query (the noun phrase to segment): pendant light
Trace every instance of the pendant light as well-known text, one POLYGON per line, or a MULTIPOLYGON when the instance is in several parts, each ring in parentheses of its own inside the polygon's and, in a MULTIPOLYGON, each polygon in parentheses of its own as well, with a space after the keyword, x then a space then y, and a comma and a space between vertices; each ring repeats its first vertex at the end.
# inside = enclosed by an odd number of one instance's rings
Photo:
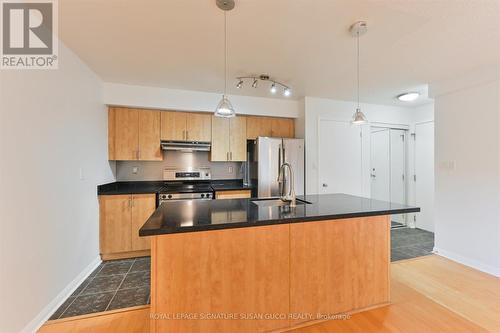
POLYGON ((353 113, 352 124, 356 124, 359 125, 367 123, 367 118, 361 110, 360 105, 360 47, 359 40, 360 36, 367 32, 367 23, 363 21, 358 21, 351 26, 350 29, 351 34, 356 38, 357 42, 357 105, 354 115, 353 113))
POLYGON ((224 92, 221 100, 216 107, 214 115, 220 117, 230 118, 235 116, 235 111, 231 103, 226 95, 227 93, 227 22, 226 15, 227 11, 233 9, 235 4, 233 0, 216 0, 217 6, 224 11, 224 92))

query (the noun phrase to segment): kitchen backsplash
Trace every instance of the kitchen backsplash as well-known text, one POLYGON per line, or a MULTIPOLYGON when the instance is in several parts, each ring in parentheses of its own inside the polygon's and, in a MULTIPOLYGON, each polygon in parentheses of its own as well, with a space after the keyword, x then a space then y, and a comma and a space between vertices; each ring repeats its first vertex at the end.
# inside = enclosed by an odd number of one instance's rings
POLYGON ((241 170, 242 162, 209 162, 209 152, 195 152, 165 151, 163 161, 116 161, 116 177, 117 181, 140 181, 163 180, 163 170, 166 168, 179 168, 179 169, 191 167, 211 167, 212 179, 241 179, 243 175, 241 170), (137 168, 137 173, 134 173, 134 168, 137 168))

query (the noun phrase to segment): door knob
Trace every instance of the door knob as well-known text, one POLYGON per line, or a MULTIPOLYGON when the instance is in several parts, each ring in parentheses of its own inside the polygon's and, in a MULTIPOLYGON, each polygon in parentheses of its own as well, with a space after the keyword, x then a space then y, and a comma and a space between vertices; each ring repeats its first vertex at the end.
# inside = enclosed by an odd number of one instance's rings
POLYGON ((328 187, 328 184, 324 183, 323 182, 322 187, 326 187, 324 188, 328 187))

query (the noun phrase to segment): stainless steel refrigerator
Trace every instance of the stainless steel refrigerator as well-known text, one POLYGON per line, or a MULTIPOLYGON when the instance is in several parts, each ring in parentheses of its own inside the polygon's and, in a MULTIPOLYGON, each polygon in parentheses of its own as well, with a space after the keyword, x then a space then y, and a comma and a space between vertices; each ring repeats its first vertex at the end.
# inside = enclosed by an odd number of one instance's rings
POLYGON ((282 163, 287 162, 292 166, 294 177, 294 185, 296 195, 303 195, 305 186, 304 163, 304 139, 298 139, 278 138, 264 137, 258 137, 255 141, 249 142, 248 152, 249 152, 248 175, 247 179, 252 184, 257 186, 257 193, 258 197, 275 197, 279 196, 278 173, 282 163))

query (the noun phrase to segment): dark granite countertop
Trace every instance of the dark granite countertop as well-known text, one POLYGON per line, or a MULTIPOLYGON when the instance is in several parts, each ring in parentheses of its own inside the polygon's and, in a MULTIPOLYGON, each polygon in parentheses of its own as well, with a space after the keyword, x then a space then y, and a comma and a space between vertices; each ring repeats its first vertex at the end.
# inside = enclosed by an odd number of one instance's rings
MULTIPOLYGON (((116 182, 100 185, 97 188, 98 195, 112 195, 131 194, 135 194, 158 193, 163 186, 169 182, 166 181, 123 181, 119 182, 116 182)), ((228 180, 212 180, 210 184, 214 191, 241 190, 251 190, 255 187, 243 185, 242 180, 234 179, 228 180)))
POLYGON ((139 231, 140 236, 146 236, 177 233, 248 227, 290 223, 351 218, 419 212, 419 208, 343 194, 329 194, 327 195, 312 195, 297 197, 311 203, 309 204, 298 204, 294 209, 287 206, 268 206, 255 204, 252 199, 210 200, 178 201, 164 203, 156 210, 139 231))
POLYGON ((121 182, 116 182, 100 185, 97 187, 97 191, 98 195, 110 195, 133 194, 138 194, 157 193, 160 189, 166 183, 163 181, 123 181, 121 182))

